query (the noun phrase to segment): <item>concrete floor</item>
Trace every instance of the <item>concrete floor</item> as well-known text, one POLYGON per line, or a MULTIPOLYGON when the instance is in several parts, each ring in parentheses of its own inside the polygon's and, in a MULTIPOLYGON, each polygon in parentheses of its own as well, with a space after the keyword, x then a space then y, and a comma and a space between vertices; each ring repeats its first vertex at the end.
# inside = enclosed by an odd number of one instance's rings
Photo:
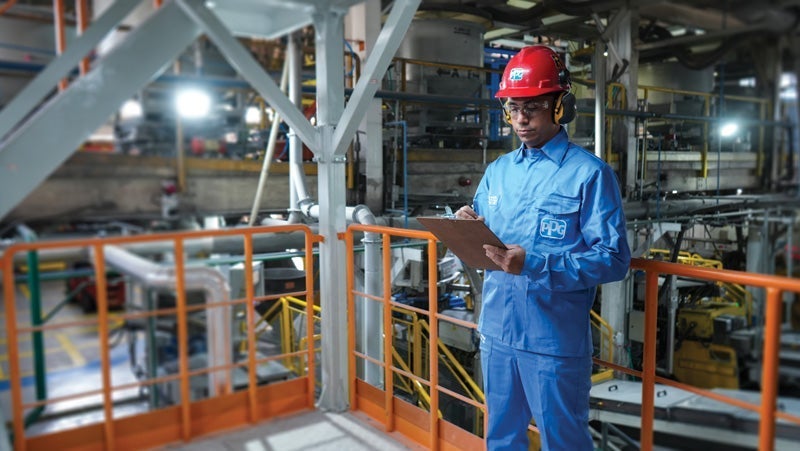
POLYGON ((245 429, 236 430, 226 434, 197 440, 190 443, 172 444, 156 449, 174 451, 178 450, 191 451, 291 451, 300 450, 327 451, 354 451, 369 450, 392 451, 425 449, 412 443, 397 434, 387 434, 372 424, 372 420, 351 412, 337 413, 310 411, 305 413, 277 419, 245 429))

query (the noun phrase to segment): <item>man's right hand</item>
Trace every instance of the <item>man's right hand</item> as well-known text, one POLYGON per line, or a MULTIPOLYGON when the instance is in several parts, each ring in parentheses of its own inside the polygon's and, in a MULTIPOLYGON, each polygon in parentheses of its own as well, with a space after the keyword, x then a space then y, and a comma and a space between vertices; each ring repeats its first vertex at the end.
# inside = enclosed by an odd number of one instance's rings
POLYGON ((476 219, 481 221, 485 220, 483 216, 479 216, 473 209, 470 205, 465 205, 455 212, 455 217, 459 219, 476 219))

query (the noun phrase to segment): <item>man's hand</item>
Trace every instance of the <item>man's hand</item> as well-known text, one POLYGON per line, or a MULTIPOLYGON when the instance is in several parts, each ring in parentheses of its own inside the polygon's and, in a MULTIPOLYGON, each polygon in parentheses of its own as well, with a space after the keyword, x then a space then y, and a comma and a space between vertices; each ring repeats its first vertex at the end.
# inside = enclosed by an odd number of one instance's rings
POLYGON ((471 206, 465 205, 455 212, 454 216, 459 219, 474 219, 484 221, 484 217, 479 215, 473 210, 471 206))
POLYGON ((512 274, 519 275, 523 269, 526 253, 525 249, 518 245, 507 245, 508 249, 504 249, 490 245, 483 245, 487 257, 491 259, 495 263, 504 271, 512 274))

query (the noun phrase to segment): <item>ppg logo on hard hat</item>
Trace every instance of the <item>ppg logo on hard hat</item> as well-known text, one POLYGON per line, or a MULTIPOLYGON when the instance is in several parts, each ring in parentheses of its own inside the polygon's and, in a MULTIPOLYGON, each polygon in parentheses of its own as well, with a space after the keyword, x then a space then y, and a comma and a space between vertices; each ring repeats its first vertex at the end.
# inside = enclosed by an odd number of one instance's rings
POLYGON ((512 81, 518 81, 522 80, 524 74, 524 70, 521 68, 512 68, 509 75, 509 80, 512 81))
POLYGON ((540 235, 545 238, 556 239, 560 240, 565 238, 567 224, 566 221, 552 218, 543 218, 540 223, 540 235))

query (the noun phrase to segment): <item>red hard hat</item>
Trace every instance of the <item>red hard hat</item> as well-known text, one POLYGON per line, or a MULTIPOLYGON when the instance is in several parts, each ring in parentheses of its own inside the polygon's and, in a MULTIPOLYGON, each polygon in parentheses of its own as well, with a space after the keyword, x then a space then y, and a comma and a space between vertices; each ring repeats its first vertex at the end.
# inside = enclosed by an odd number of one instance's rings
POLYGON ((534 97, 553 92, 570 91, 570 82, 569 73, 556 52, 546 46, 536 45, 522 48, 518 53, 511 58, 506 66, 495 98, 519 98, 534 97))

